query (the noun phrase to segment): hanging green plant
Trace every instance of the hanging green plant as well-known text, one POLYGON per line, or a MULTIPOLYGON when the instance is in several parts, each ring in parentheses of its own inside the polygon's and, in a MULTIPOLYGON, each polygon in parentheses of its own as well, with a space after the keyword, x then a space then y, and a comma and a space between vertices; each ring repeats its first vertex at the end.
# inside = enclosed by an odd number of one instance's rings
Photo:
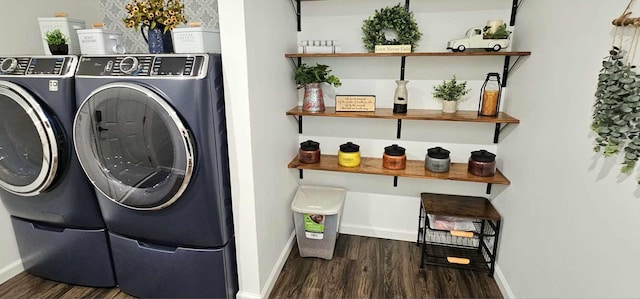
POLYGON ((375 11, 374 16, 364 20, 362 28, 363 35, 362 39, 366 48, 369 52, 373 52, 376 45, 412 45, 412 52, 418 46, 417 42, 422 36, 412 13, 399 4, 395 6, 383 8, 375 11), (384 32, 385 29, 394 30, 397 35, 396 39, 388 40, 384 32))
POLYGON ((590 128, 596 133, 594 152, 601 152, 606 157, 622 154, 624 159, 621 170, 622 173, 631 173, 640 157, 640 78, 634 70, 635 67, 623 62, 624 57, 619 48, 613 47, 609 56, 603 60, 601 70, 598 77, 598 84, 595 96, 595 102, 593 106, 593 120, 590 128))

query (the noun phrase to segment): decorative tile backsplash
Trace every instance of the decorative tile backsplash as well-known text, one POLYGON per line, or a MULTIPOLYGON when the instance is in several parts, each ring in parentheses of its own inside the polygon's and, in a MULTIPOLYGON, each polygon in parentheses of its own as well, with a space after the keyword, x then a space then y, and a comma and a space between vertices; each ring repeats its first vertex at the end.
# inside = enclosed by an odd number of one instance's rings
MULTIPOLYGON (((148 48, 140 32, 139 27, 137 31, 131 28, 126 28, 122 20, 126 15, 125 6, 130 0, 101 0, 100 3, 102 12, 104 16, 103 21, 106 29, 119 31, 123 33, 123 43, 128 53, 148 53, 148 48)), ((218 16, 218 7, 217 0, 182 0, 185 7, 185 16, 189 22, 201 22, 203 27, 219 29, 218 16)), ((87 20, 88 25, 93 22, 87 20)))

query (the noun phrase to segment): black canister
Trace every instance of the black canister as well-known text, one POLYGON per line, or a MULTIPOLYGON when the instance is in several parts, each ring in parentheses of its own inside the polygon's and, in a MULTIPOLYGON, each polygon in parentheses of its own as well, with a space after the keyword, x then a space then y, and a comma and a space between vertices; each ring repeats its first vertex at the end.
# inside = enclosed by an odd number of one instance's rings
POLYGON ((492 153, 485 150, 480 150, 471 152, 468 165, 468 170, 471 174, 484 177, 491 176, 495 175, 496 165, 495 159, 496 155, 492 153))
POLYGON ((432 172, 441 173, 448 172, 450 168, 450 151, 447 150, 441 147, 435 147, 427 150, 427 153, 425 159, 425 168, 432 172))
POLYGON ((311 140, 307 140, 307 141, 300 143, 299 156, 299 162, 304 163, 310 164, 317 163, 320 161, 320 144, 317 142, 311 140))

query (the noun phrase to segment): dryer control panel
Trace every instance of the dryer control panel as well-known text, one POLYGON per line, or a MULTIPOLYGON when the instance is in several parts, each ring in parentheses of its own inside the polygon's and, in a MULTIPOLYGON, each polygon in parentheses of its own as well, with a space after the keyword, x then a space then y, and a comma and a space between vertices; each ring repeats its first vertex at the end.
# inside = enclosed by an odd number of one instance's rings
POLYGON ((61 76, 65 77, 72 76, 75 69, 76 56, 35 56, 33 57, 0 57, 0 76, 61 76))
POLYGON ((169 54, 147 55, 139 54, 137 55, 109 56, 81 56, 76 76, 99 77, 109 77, 113 76, 120 77, 136 77, 173 78, 177 77, 188 78, 199 78, 206 74, 208 55, 191 55, 169 54))

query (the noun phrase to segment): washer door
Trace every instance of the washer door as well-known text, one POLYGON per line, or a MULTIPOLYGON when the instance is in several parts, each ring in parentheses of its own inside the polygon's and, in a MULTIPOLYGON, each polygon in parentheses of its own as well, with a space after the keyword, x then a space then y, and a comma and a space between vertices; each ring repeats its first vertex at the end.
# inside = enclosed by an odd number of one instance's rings
POLYGON ((57 138, 53 120, 46 114, 43 108, 30 93, 18 85, 0 80, 0 187, 12 193, 24 196, 33 196, 44 192, 53 182, 58 169, 59 150, 57 138))
POLYGON ((100 192, 119 205, 138 210, 156 210, 164 208, 175 202, 187 188, 194 168, 194 152, 192 139, 189 132, 172 107, 153 91, 138 85, 126 83, 111 83, 103 86, 93 91, 80 106, 76 115, 73 132, 75 148, 80 162, 89 179, 100 192))

